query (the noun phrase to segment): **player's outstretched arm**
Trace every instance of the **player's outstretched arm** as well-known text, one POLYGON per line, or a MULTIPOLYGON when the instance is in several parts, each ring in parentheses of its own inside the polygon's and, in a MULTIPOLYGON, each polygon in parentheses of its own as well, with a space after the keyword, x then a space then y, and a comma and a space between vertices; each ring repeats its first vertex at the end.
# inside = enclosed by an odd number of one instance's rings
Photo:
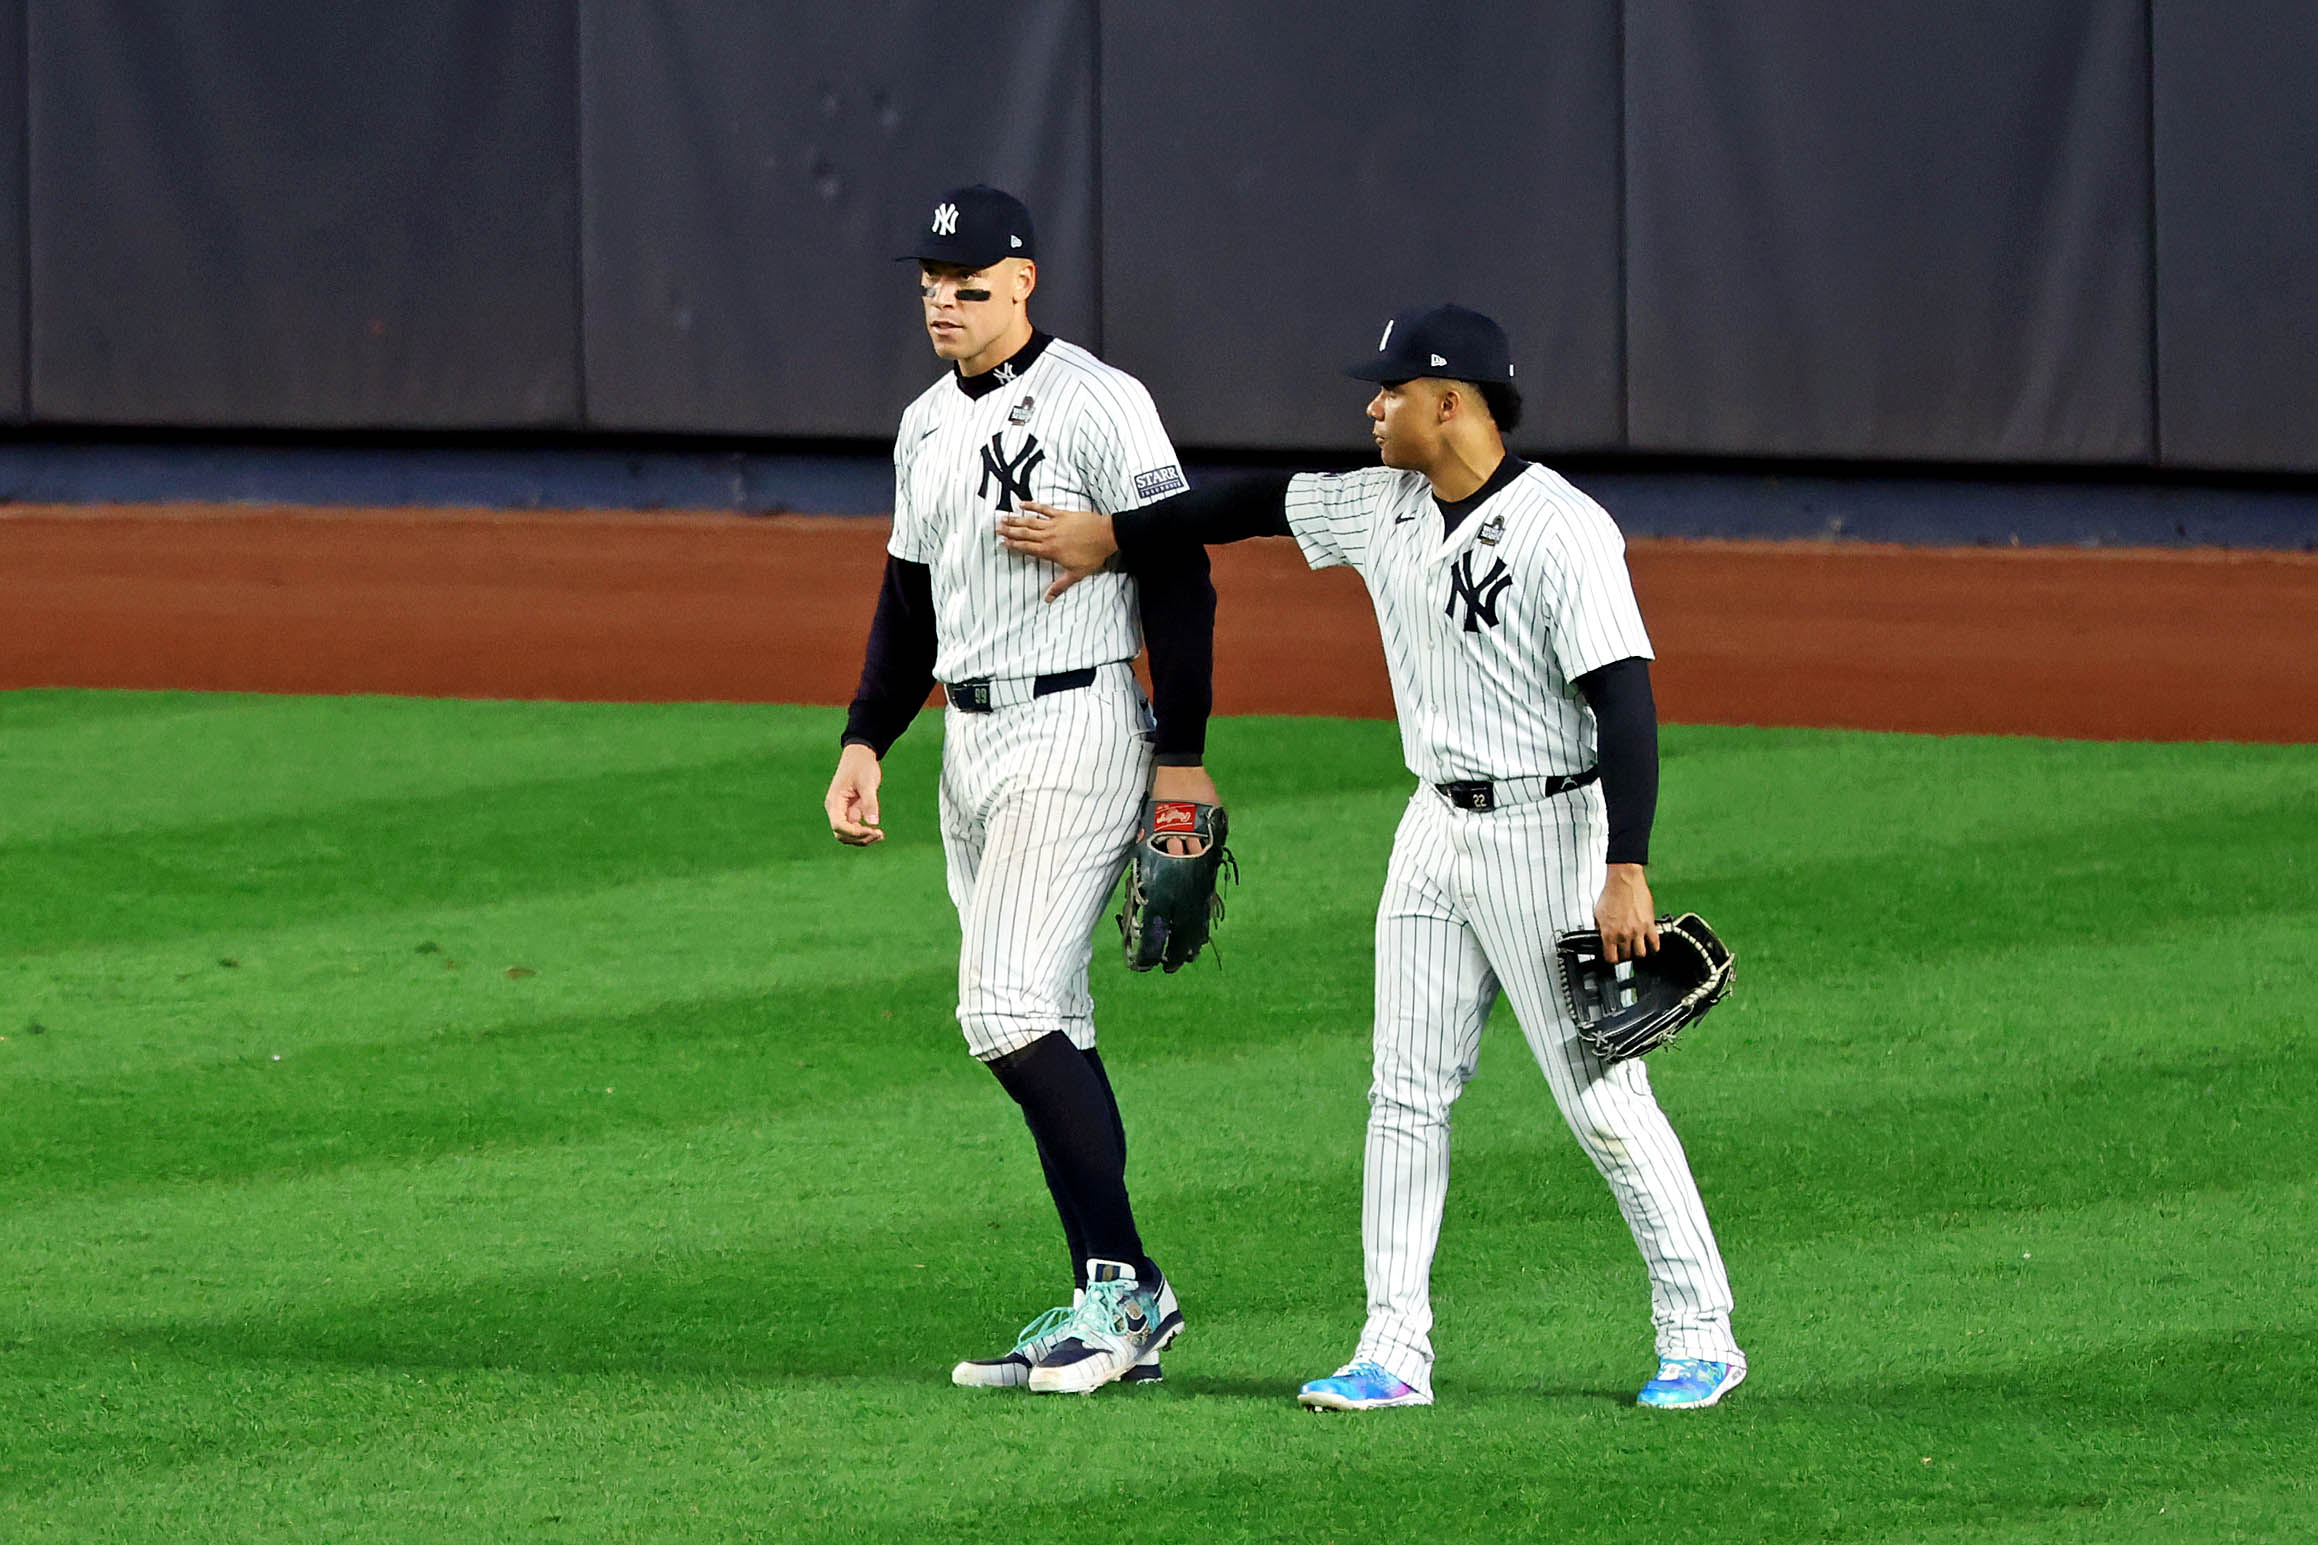
POLYGON ((999 519, 999 537, 1010 550, 1057 564, 1064 572, 1049 587, 1045 598, 1051 602, 1081 580, 1104 569, 1118 549, 1110 516, 1094 512, 1061 510, 1032 501, 1023 501, 1020 512, 999 519))
POLYGON ((1219 545, 1261 536, 1291 536, 1284 502, 1294 474, 1264 474, 1227 480, 1211 488, 1194 489, 1122 511, 1115 517, 1080 511, 1062 511, 1026 500, 1023 513, 999 522, 998 535, 1010 549, 1053 562, 1066 571, 1047 592, 1049 601, 1115 559, 1131 573, 1140 573, 1144 563, 1190 547, 1219 545))
POLYGON ((825 800, 825 808, 834 836, 847 845, 865 846, 885 840, 880 824, 878 793, 882 776, 881 764, 875 752, 867 745, 857 743, 845 745, 825 800))

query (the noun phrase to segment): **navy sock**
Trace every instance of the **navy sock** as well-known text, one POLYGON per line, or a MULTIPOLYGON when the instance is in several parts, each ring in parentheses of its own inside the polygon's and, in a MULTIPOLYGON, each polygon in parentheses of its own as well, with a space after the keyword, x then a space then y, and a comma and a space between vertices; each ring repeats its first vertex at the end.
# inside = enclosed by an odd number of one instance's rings
POLYGON ((1087 1282, 1086 1259, 1088 1254, 1084 1230, 1080 1225, 1062 1174, 1043 1142, 1038 1142, 1033 1128, 1040 1164, 1063 1229, 1075 1289, 1083 1290, 1087 1282))
POLYGON ((1087 1257, 1121 1261, 1136 1268, 1139 1281, 1156 1281, 1156 1267, 1145 1257, 1125 1184, 1124 1128, 1106 1073, 1098 1062, 1058 1031, 987 1064, 1021 1109, 1039 1150, 1049 1186, 1075 1255, 1074 1278, 1082 1281, 1087 1257))

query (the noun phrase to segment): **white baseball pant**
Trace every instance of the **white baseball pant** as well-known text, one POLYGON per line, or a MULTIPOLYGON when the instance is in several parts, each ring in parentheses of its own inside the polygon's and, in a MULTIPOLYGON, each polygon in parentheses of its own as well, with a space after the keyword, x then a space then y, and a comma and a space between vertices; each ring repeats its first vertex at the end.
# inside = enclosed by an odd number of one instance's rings
POLYGON ((1089 686, 1031 699, 1025 683, 998 683, 997 708, 985 714, 947 708, 939 806, 949 890, 962 924, 957 1016, 971 1054, 984 1062, 1020 1049, 1059 1029, 1084 1051, 1096 1040, 1088 978, 1093 929, 1126 863, 1139 827, 1152 775, 1151 712, 1129 665, 1105 664, 1089 686))
POLYGON ((1377 918, 1373 1081, 1364 1168, 1363 1230, 1369 1312, 1358 1351, 1412 1386, 1430 1391, 1433 1359, 1429 1279, 1442 1221, 1449 1172, 1450 1110, 1475 1070, 1481 1033, 1501 989, 1508 997, 1569 1129, 1608 1183, 1646 1264, 1658 1355, 1744 1363, 1731 1329, 1733 1294, 1686 1155, 1654 1097, 1640 1059, 1605 1066, 1579 1039, 1562 992, 1553 941, 1563 930, 1594 927, 1592 908, 1606 878, 1606 824, 1601 789, 1596 785, 1487 812, 1458 811, 1429 786, 1419 786, 1399 825, 1377 918))

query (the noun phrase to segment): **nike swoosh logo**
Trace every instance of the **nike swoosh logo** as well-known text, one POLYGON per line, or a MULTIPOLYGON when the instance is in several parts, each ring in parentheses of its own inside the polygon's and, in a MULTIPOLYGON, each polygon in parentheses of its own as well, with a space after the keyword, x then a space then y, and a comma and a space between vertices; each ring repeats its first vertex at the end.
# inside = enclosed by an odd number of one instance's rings
POLYGON ((1410 522, 1416 518, 1412 515, 1395 516, 1393 523, 1397 525, 1410 522))
POLYGON ((920 440, 930 437, 934 434, 939 432, 938 425, 937 428, 928 430, 921 433, 920 440))

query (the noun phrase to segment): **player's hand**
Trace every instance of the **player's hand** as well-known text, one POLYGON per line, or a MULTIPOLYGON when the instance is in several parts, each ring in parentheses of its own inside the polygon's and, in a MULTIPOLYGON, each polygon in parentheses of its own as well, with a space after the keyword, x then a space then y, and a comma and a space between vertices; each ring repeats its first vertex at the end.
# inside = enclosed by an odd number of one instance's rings
POLYGON ((1637 864, 1611 864, 1604 887, 1594 909, 1595 923, 1603 944, 1603 958, 1613 964, 1651 953, 1660 947, 1654 905, 1643 867, 1637 864))
MULTIPOLYGON (((1155 768, 1151 797, 1159 801, 1185 801, 1221 806, 1222 800, 1211 777, 1203 766, 1163 766, 1155 768)), ((1203 849, 1196 839, 1182 836, 1171 836, 1159 840, 1159 850, 1178 856, 1194 856, 1203 849)))
POLYGON ((1118 549, 1110 516, 1086 511, 1066 511, 1024 500, 1020 512, 999 518, 998 534, 1009 550, 1056 564, 1065 572, 1047 588, 1045 600, 1053 600, 1083 579, 1102 570, 1118 549))
POLYGON ((883 772, 879 760, 869 746, 854 744, 845 746, 825 800, 825 808, 834 836, 847 845, 866 846, 884 840, 877 798, 883 772))

